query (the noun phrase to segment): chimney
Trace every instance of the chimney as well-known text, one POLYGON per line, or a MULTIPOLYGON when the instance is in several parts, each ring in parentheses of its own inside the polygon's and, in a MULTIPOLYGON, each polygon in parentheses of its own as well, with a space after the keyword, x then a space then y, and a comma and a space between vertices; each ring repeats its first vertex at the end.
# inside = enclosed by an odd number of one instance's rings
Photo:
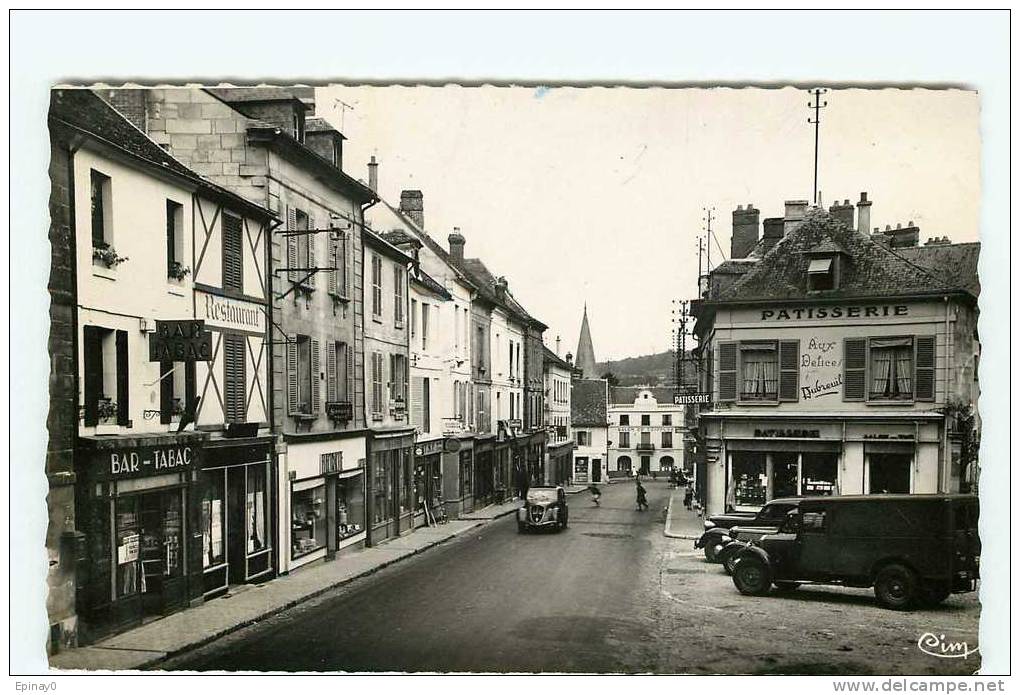
MULTIPOLYGON (((368 187, 374 192, 378 193, 378 164, 374 155, 372 155, 368 164, 368 187)), ((402 203, 403 201, 403 195, 402 197, 402 203)))
POLYGON ((423 195, 420 190, 402 190, 401 195, 399 210, 411 219, 420 229, 424 229, 423 195))
POLYGON ((792 229, 803 221, 808 205, 808 201, 804 200, 785 201, 784 236, 789 233, 792 229))
POLYGON ((857 214, 858 218, 857 229, 859 233, 867 235, 870 227, 870 209, 872 202, 867 199, 867 192, 862 192, 860 200, 857 204, 857 214))
POLYGON ((732 213, 731 258, 746 258, 758 243, 759 210, 755 209, 752 204, 748 204, 746 209, 739 205, 732 213))
POLYGON ((763 223, 763 231, 762 244, 766 253, 783 237, 784 225, 784 218, 766 218, 763 223))
POLYGON ((573 356, 571 352, 567 352, 565 358, 568 364, 572 365, 573 367, 573 356))
POLYGON ((120 89, 98 90, 94 92, 140 130, 147 133, 146 90, 138 88, 118 88, 120 89))
POLYGON ((464 259, 464 249, 466 241, 464 237, 460 234, 460 230, 458 227, 454 227, 454 231, 448 237, 448 242, 450 254, 455 261, 462 262, 464 259))
POLYGON ((557 335, 556 338, 556 348, 555 353, 558 358, 560 355, 561 343, 561 339, 559 335, 557 335))
POLYGON ((830 214, 837 222, 851 230, 854 229, 854 206, 850 204, 848 199, 845 199, 842 204, 835 202, 829 209, 830 214))
POLYGON ((889 238, 890 244, 893 248, 906 248, 918 246, 919 240, 919 229, 911 219, 907 227, 903 227, 899 222, 896 228, 885 233, 889 238))
POLYGON ((508 289, 508 283, 505 277, 501 277, 497 278, 495 284, 495 289, 497 296, 501 301, 505 300, 508 289))

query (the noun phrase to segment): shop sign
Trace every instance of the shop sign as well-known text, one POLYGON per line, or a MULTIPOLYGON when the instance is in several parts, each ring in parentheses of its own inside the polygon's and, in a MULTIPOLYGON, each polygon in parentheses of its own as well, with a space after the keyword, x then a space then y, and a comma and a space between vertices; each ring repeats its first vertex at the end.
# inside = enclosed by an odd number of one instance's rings
POLYGON ((204 320, 172 320, 168 321, 156 320, 156 331, 149 335, 149 362, 185 362, 208 361, 212 360, 212 334, 205 330, 204 320))
POLYGON ((342 470, 343 466, 343 451, 336 451, 334 452, 328 452, 320 454, 320 474, 324 475, 336 473, 342 470))
POLYGON ((418 444, 415 449, 415 456, 420 457, 441 453, 444 449, 444 440, 434 440, 418 444))
POLYGON ((329 418, 333 420, 337 420, 346 422, 353 419, 353 403, 350 401, 326 401, 326 413, 329 418))
POLYGON ((111 452, 104 457, 104 468, 99 471, 104 478, 121 479, 163 474, 182 471, 191 467, 196 461, 197 453, 190 444, 182 446, 152 447, 140 447, 111 452))
POLYGON ((674 405, 681 405, 711 404, 711 393, 707 392, 697 392, 699 393, 679 394, 674 394, 674 405))
POLYGON ((805 307, 761 310, 761 321, 778 321, 808 319, 831 319, 878 318, 908 316, 909 309, 907 305, 848 305, 842 306, 805 307))
POLYGON ((881 440, 908 440, 913 441, 915 436, 911 433, 900 433, 896 434, 880 433, 866 433, 861 437, 864 439, 881 440))
POLYGON ((754 438, 820 438, 820 430, 814 429, 756 429, 754 431, 754 438))
POLYGON ((513 430, 519 430, 523 428, 523 424, 521 419, 512 419, 508 421, 508 426, 513 430))
POLYGON ((249 332, 255 332, 264 333, 265 315, 263 307, 257 304, 216 295, 196 290, 196 307, 199 317, 211 326, 249 332))
POLYGON ((455 453, 459 451, 462 445, 459 439, 455 438, 448 437, 443 440, 443 451, 449 453, 455 453))

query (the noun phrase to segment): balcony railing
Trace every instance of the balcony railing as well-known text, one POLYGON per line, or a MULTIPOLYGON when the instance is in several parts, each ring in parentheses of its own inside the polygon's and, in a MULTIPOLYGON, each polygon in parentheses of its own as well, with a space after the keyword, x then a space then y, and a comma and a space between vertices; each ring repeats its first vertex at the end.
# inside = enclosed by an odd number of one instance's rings
POLYGON ((655 445, 651 443, 638 443, 636 446, 636 450, 640 452, 649 452, 655 450, 655 445))

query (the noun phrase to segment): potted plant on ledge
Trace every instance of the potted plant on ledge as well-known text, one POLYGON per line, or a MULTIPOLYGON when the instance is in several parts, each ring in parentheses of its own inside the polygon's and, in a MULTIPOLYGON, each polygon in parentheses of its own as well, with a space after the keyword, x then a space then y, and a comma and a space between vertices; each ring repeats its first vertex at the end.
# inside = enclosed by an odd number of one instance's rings
POLYGON ((168 267, 168 277, 178 281, 183 281, 186 276, 190 274, 190 268, 177 261, 171 261, 168 267))
POLYGON ((114 248, 108 244, 105 243, 101 245, 98 244, 93 246, 93 259, 101 263, 108 268, 113 269, 118 265, 130 259, 126 257, 119 256, 114 248))

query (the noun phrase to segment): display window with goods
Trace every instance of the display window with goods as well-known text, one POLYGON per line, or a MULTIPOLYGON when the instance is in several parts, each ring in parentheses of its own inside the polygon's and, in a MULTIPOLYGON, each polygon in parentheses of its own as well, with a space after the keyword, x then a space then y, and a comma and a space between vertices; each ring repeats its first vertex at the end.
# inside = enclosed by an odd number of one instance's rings
POLYGON ((296 481, 292 483, 291 500, 291 559, 298 559, 327 546, 327 532, 326 481, 322 478, 304 481, 296 481))

